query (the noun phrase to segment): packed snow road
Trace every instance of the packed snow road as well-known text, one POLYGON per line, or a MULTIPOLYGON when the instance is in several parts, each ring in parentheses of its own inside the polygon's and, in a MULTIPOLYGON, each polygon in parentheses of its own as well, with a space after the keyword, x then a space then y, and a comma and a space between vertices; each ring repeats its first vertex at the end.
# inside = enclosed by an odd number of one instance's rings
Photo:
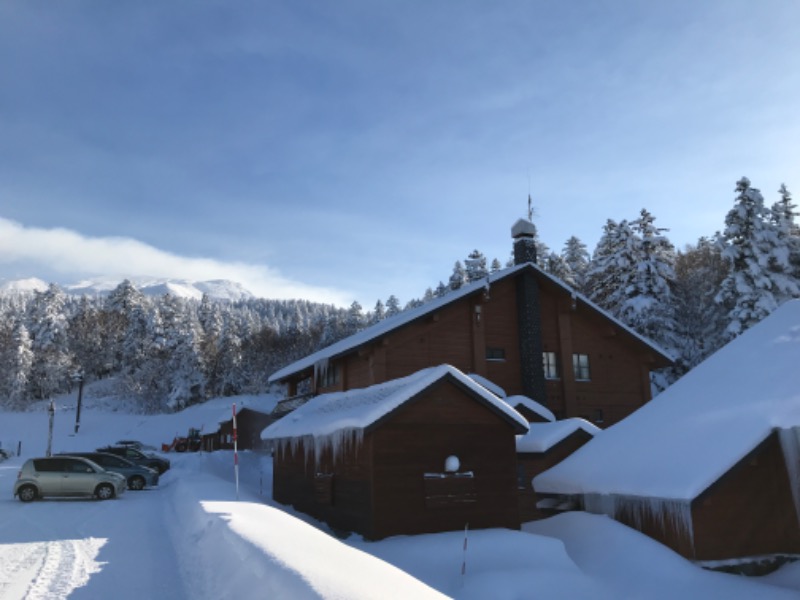
MULTIPOLYGON (((97 598, 112 592, 114 597, 179 598, 186 596, 178 571, 164 514, 163 500, 174 480, 167 472, 160 487, 136 492, 129 491, 117 499, 105 501, 78 499, 51 499, 25 504, 7 495, 0 500, 0 583, 0 596, 3 600, 70 598, 97 598)), ((3 490, 9 490, 19 467, 18 460, 0 464, 0 478, 3 490)))

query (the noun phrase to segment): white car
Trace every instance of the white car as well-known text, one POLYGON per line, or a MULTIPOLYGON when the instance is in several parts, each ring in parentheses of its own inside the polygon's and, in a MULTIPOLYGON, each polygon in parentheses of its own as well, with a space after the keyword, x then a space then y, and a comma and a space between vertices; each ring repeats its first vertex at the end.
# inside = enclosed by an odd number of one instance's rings
POLYGON ((126 480, 124 476, 106 470, 88 459, 71 456, 57 456, 30 459, 26 461, 20 470, 14 486, 14 493, 23 503, 50 496, 90 496, 103 500, 113 498, 125 492, 126 488, 126 480))

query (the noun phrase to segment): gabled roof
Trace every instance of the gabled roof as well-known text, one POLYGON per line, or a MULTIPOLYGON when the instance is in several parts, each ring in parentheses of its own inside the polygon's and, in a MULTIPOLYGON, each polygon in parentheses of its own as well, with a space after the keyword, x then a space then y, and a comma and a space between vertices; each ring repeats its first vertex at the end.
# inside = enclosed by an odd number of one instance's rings
POLYGON ((522 416, 500 399, 457 369, 447 364, 419 371, 409 376, 365 388, 319 395, 264 430, 260 437, 265 440, 276 440, 311 436, 315 438, 325 438, 343 430, 367 430, 405 403, 439 381, 449 378, 467 389, 473 396, 515 427, 518 432, 528 431, 528 423, 522 416))
POLYGON ((490 289, 491 284, 515 275, 525 270, 532 270, 537 277, 545 278, 573 297, 576 303, 580 302, 610 321, 647 346, 654 352, 671 363, 675 360, 664 350, 615 318, 562 281, 545 272, 533 263, 525 263, 491 273, 484 279, 466 285, 445 295, 381 321, 357 333, 305 357, 273 373, 269 378, 269 383, 277 382, 318 365, 324 365, 330 360, 350 353, 367 344, 375 341, 406 325, 423 318, 437 311, 464 298, 490 289))
POLYGON ((593 437, 603 430, 583 418, 571 418, 567 419, 544 423, 531 423, 528 433, 517 436, 516 445, 517 453, 540 453, 545 452, 580 429, 593 437))
POLYGON ((797 436, 800 421, 800 299, 783 304, 771 315, 722 348, 654 399, 555 466, 535 478, 534 487, 538 492, 570 494, 595 494, 644 497, 683 501, 694 499, 761 443, 776 429, 783 429, 792 436, 797 436))

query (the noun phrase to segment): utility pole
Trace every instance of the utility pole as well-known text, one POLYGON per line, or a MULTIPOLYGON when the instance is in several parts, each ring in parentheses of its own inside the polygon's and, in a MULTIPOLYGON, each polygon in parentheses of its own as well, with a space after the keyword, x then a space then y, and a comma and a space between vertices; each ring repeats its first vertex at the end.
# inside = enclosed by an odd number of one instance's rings
POLYGON ((76 419, 74 432, 77 434, 79 430, 80 426, 80 420, 82 400, 82 393, 84 381, 84 376, 82 371, 77 371, 73 376, 73 380, 78 382, 79 387, 78 392, 76 415, 76 419))
POLYGON ((52 455, 52 441, 54 420, 55 408, 53 400, 51 400, 48 408, 49 422, 49 428, 47 449, 46 456, 49 457, 52 455))

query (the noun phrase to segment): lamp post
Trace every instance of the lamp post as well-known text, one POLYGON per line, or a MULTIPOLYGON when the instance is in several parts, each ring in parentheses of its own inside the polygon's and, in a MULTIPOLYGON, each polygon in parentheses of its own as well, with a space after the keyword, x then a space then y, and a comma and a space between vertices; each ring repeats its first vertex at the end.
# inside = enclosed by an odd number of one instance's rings
POLYGON ((52 455, 52 441, 55 407, 52 399, 48 407, 49 423, 48 443, 47 446, 46 456, 49 457, 52 455))
POLYGON ((76 411, 76 419, 74 432, 77 434, 79 430, 80 425, 80 421, 82 398, 82 393, 84 380, 84 376, 82 371, 77 371, 73 376, 73 381, 77 382, 79 387, 78 390, 77 406, 76 411))

